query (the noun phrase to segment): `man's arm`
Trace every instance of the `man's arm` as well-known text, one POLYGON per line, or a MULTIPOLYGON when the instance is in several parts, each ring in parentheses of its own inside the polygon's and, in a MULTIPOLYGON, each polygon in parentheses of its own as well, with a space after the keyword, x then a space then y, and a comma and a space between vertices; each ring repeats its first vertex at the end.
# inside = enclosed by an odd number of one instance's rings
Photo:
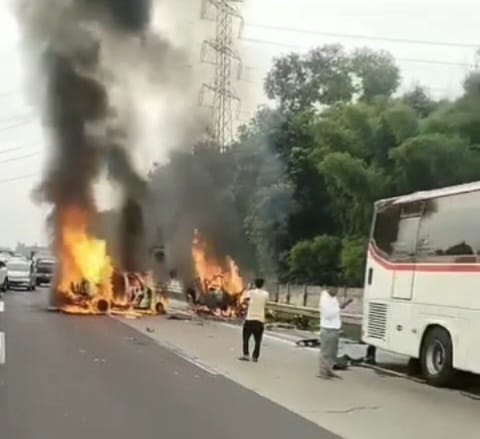
POLYGON ((354 301, 354 299, 352 298, 350 298, 348 299, 341 304, 340 305, 340 309, 344 309, 354 301))

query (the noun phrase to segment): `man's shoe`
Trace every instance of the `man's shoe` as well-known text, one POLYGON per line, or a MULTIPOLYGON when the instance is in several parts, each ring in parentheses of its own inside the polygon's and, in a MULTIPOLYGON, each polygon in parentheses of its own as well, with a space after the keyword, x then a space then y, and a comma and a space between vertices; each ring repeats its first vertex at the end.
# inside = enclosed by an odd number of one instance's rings
POLYGON ((244 361, 249 362, 250 360, 251 359, 247 356, 243 356, 239 358, 240 361, 244 361))
POLYGON ((319 374, 318 373, 317 377, 325 380, 328 380, 332 378, 333 377, 328 374, 323 373, 319 374))
POLYGON ((258 358, 253 358, 253 362, 257 363, 258 362, 258 358))

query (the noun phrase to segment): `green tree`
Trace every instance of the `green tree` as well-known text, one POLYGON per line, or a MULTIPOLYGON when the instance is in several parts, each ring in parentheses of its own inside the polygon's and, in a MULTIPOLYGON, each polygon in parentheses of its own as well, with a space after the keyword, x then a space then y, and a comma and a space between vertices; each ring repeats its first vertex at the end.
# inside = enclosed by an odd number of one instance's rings
POLYGON ((366 163, 360 159, 353 157, 348 153, 335 152, 327 155, 318 166, 327 183, 327 189, 330 195, 335 216, 340 226, 338 232, 345 236, 356 235, 365 235, 369 228, 373 201, 381 195, 384 189, 384 180, 379 172, 374 167, 368 167, 366 163))
POLYGON ((399 192, 408 192, 435 188, 468 182, 480 177, 480 155, 467 144, 465 140, 457 136, 453 137, 442 134, 424 134, 407 140, 391 152, 391 157, 394 162, 396 187, 399 192))
POLYGON ((310 283, 322 285, 336 285, 339 277, 339 269, 341 246, 341 241, 338 237, 326 235, 320 235, 309 241, 302 241, 296 244, 291 250, 288 259, 291 277, 296 281, 304 283, 310 283))
POLYGON ((366 248, 367 240, 364 238, 347 238, 343 240, 340 258, 340 265, 342 272, 343 281, 345 282, 345 286, 359 287, 363 286, 366 256, 366 248))
POLYGON ((402 102, 416 111, 417 115, 422 118, 424 118, 428 116, 436 109, 437 105, 429 96, 425 89, 418 85, 403 95, 401 99, 402 102))
POLYGON ((407 139, 414 136, 418 133, 419 129, 418 119, 413 109, 404 104, 394 104, 383 113, 382 115, 395 139, 396 145, 400 144, 407 139))
POLYGON ((360 80, 360 86, 358 91, 360 95, 360 99, 364 101, 370 102, 376 97, 381 96, 390 97, 397 89, 400 83, 400 73, 394 59, 390 53, 383 51, 377 51, 367 48, 362 48, 354 51, 351 57, 351 70, 360 80))
POLYGON ((274 64, 265 81, 265 90, 269 98, 277 100, 282 108, 292 111, 301 111, 318 104, 329 105, 338 102, 351 100, 354 90, 349 73, 349 58, 341 45, 326 45, 303 55, 294 53, 275 59, 274 64))

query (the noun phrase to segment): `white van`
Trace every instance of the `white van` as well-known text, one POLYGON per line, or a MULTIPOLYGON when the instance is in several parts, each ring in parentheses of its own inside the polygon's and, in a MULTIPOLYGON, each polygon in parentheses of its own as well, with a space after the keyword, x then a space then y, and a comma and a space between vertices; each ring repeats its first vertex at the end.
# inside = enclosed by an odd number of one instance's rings
POLYGON ((8 288, 25 288, 30 291, 36 290, 36 278, 35 267, 32 261, 24 258, 12 258, 7 261, 8 288))
POLYGON ((3 260, 0 259, 0 291, 2 292, 6 292, 8 288, 8 272, 6 264, 3 260))

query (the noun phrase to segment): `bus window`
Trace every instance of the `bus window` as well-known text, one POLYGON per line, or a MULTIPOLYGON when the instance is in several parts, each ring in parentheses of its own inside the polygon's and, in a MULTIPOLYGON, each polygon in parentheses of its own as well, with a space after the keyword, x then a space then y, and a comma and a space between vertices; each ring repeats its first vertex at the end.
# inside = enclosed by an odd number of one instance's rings
POLYGON ((373 236, 373 241, 377 249, 382 253, 384 257, 388 257, 392 254, 393 248, 393 243, 396 241, 398 232, 398 226, 401 211, 399 205, 389 205, 391 206, 384 207, 377 210, 374 227, 373 236))
POLYGON ((402 261, 411 260, 415 257, 417 242, 417 237, 420 219, 420 217, 416 216, 401 218, 399 222, 397 241, 393 245, 393 250, 391 259, 395 261, 402 261))
POLYGON ((454 262, 458 263, 475 262, 480 250, 480 235, 478 231, 478 218, 480 218, 480 192, 471 192, 439 198, 431 201, 432 206, 426 210, 421 222, 418 239, 417 260, 428 262, 454 262))
POLYGON ((382 252, 383 256, 393 260, 404 260, 414 257, 415 254, 419 220, 423 203, 419 202, 414 202, 401 205, 395 204, 378 209, 375 222, 373 237, 374 242, 378 250, 382 252))

